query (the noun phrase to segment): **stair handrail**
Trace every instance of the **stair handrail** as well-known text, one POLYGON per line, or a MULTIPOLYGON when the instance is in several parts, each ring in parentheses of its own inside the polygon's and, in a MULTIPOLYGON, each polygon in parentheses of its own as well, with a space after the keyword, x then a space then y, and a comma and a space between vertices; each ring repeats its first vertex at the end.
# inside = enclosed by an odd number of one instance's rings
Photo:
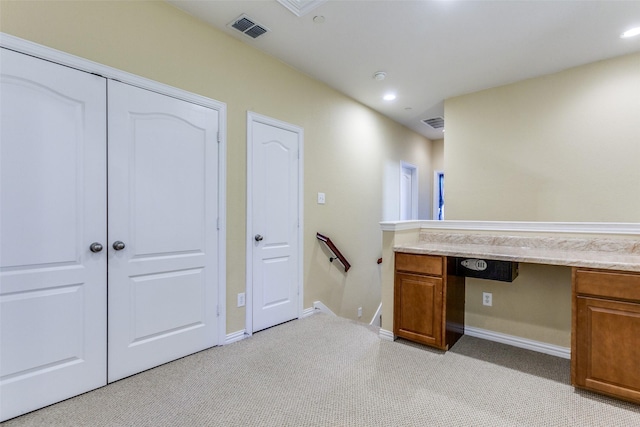
POLYGON ((335 256, 328 259, 332 263, 334 259, 338 259, 343 266, 346 273, 350 269, 351 265, 346 258, 339 250, 331 240, 330 238, 317 232, 316 238, 324 243, 333 254, 335 256))

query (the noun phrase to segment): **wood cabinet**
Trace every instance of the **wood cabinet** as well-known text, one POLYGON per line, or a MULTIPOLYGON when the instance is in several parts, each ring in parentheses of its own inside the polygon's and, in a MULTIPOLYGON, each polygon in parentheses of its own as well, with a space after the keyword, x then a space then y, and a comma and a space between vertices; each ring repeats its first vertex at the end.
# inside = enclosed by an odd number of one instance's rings
POLYGON ((394 318, 394 335, 444 350, 449 349, 464 333, 464 307, 465 287, 464 278, 453 275, 454 268, 453 259, 440 256, 399 253, 395 254, 394 318))
POLYGON ((572 275, 573 296, 572 307, 572 342, 571 379, 574 386, 602 393, 634 402, 640 403, 640 273, 573 268, 572 275))

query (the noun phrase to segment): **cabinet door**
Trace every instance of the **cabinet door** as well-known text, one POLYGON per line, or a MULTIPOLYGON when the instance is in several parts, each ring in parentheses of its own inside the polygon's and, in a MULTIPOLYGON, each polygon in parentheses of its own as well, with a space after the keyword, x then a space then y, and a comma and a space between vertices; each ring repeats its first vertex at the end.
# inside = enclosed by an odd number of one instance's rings
POLYGON ((441 278, 404 273, 397 273, 395 281, 394 310, 394 334, 407 339, 441 348, 443 344, 443 283, 441 278))
POLYGON ((637 365, 640 360, 640 304, 607 300, 578 296, 576 300, 576 353, 574 357, 575 385, 612 395, 636 402, 640 402, 640 370, 637 365))

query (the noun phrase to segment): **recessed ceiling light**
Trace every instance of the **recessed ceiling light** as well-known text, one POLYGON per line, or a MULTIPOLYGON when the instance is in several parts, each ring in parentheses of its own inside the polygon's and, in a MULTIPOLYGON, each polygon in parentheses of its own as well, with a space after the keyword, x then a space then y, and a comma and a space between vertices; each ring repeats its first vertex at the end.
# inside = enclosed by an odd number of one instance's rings
POLYGON ((391 101, 396 99, 396 95, 392 93, 388 93, 383 96, 383 99, 386 101, 391 101))
POLYGON ((640 35, 640 27, 636 27, 624 32, 620 37, 623 38, 627 38, 635 36, 640 35))
POLYGON ((316 15, 318 16, 314 16, 313 21, 314 22, 320 24, 321 24, 325 22, 325 17, 321 15, 316 15))

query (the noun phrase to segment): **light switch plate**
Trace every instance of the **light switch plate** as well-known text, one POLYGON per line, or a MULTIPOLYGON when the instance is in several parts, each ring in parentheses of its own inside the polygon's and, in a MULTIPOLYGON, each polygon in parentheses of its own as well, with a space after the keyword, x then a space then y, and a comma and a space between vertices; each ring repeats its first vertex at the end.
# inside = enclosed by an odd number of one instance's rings
POLYGON ((319 192, 317 194, 317 203, 320 204, 325 204, 325 193, 319 192))

